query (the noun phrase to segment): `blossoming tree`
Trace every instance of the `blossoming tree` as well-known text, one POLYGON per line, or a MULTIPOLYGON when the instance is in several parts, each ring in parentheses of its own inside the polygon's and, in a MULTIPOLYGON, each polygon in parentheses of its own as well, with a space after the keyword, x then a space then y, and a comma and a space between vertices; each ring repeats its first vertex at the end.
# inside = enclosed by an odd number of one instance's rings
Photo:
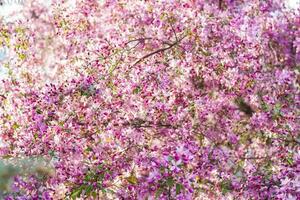
POLYGON ((0 155, 2 160, 8 162, 14 158, 41 157, 49 161, 49 167, 54 169, 53 174, 44 169, 37 169, 38 173, 21 173, 14 176, 12 187, 4 193, 6 199, 62 199, 66 198, 99 199, 294 199, 300 198, 300 132, 299 103, 300 19, 299 10, 287 10, 282 0, 254 0, 250 1, 218 0, 107 1, 86 0, 74 1, 54 0, 48 7, 37 1, 28 0, 22 12, 23 19, 8 23, 2 19, 0 27, 0 45, 9 49, 9 57, 0 63, 9 71, 9 77, 1 82, 0 93, 0 136, 1 140, 0 155))

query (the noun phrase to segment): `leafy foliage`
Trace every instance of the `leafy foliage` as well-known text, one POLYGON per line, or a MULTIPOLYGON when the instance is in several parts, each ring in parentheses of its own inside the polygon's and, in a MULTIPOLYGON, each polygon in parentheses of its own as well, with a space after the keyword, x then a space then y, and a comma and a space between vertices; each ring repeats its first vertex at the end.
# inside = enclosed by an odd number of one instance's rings
POLYGON ((8 22, 0 18, 0 48, 8 50, 0 63, 8 72, 0 86, 0 158, 4 160, 38 156, 51 161, 51 169, 25 164, 30 170, 22 170, 23 162, 13 164, 9 167, 1 165, 1 189, 9 190, 1 195, 8 199, 163 199, 299 199, 299 147, 300 141, 299 102, 299 9, 287 10, 282 0, 264 0, 242 1, 223 0, 143 1, 88 0, 68 1, 57 0, 48 5, 39 0, 28 0, 19 14, 23 16, 20 20, 8 22))

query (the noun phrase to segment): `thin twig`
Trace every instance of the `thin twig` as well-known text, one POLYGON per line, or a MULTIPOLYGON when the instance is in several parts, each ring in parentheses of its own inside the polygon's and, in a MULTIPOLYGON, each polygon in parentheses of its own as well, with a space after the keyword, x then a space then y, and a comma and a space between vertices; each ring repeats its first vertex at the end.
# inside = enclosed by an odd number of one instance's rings
POLYGON ((170 24, 171 28, 175 36, 176 41, 178 42, 178 38, 175 30, 171 22, 170 24))
POLYGON ((145 38, 139 38, 130 40, 125 43, 125 45, 128 45, 130 43, 139 41, 137 42, 140 42, 146 40, 151 40, 156 38, 147 37, 145 38))
POLYGON ((267 159, 271 158, 267 156, 265 157, 240 157, 240 159, 247 160, 258 160, 263 159, 267 159))
POLYGON ((182 40, 187 36, 185 36, 183 37, 179 40, 171 44, 167 47, 158 49, 150 53, 145 55, 139 59, 133 64, 132 64, 130 68, 131 68, 143 61, 145 59, 152 56, 152 55, 156 55, 155 54, 163 52, 169 49, 170 49, 176 45, 182 40))
POLYGON ((156 123, 152 123, 148 121, 142 120, 136 120, 132 122, 128 122, 121 124, 124 126, 131 126, 135 128, 162 128, 162 127, 166 128, 170 128, 175 129, 179 128, 179 126, 177 126, 169 124, 164 124, 160 122, 156 123))

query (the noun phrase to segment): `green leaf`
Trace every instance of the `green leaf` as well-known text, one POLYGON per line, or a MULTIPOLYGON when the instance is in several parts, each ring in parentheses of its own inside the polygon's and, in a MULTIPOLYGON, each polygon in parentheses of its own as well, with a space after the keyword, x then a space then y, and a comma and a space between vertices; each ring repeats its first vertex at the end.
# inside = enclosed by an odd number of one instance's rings
POLYGON ((129 183, 134 185, 137 184, 138 180, 134 175, 132 175, 126 178, 126 179, 129 183))
POLYGON ((97 192, 95 191, 94 190, 91 194, 91 195, 95 200, 97 197, 97 192))
POLYGON ((294 162, 292 157, 287 157, 286 160, 289 165, 293 165, 294 162))
POLYGON ((64 125, 64 121, 60 121, 62 122, 58 122, 58 125, 63 127, 64 125))
POLYGON ((172 156, 168 156, 168 160, 170 163, 173 159, 173 157, 172 156))
POLYGON ((84 185, 81 186, 75 189, 71 192, 71 198, 73 199, 77 199, 75 198, 80 197, 81 194, 84 187, 84 185))
POLYGON ((93 189, 93 186, 92 185, 88 185, 85 190, 86 194, 86 195, 90 196, 91 193, 93 189))
POLYGON ((115 193, 114 191, 110 189, 106 189, 106 191, 112 194, 116 194, 115 193))
POLYGON ((91 152, 93 149, 92 148, 88 146, 85 150, 85 152, 91 152))
POLYGON ((18 56, 20 60, 25 60, 26 58, 26 54, 22 53, 18 53, 18 56))
POLYGON ((212 53, 204 49, 200 49, 200 52, 205 56, 211 56, 212 54, 212 53))
POLYGON ((262 110, 264 111, 268 111, 269 109, 268 105, 266 104, 268 103, 262 102, 261 105, 262 110))
POLYGON ((158 199, 164 191, 165 190, 161 187, 156 191, 155 195, 155 199, 158 199))
POLYGON ((90 171, 86 174, 86 175, 84 180, 88 182, 94 179, 95 177, 95 173, 90 171))
POLYGON ((38 137, 38 134, 36 132, 34 135, 34 136, 35 141, 38 137))
POLYGON ((103 164, 100 164, 96 167, 101 170, 103 168, 103 164))
POLYGON ((169 177, 168 179, 167 177, 166 184, 168 187, 172 187, 174 184, 174 179, 171 177, 169 177))
POLYGON ((223 194, 225 194, 229 192, 230 192, 231 188, 231 182, 229 180, 225 180, 221 182, 221 190, 223 194))
POLYGON ((19 128, 21 126, 19 124, 15 122, 12 126, 13 129, 15 130, 19 128))
POLYGON ((51 157, 54 157, 55 155, 55 151, 53 150, 49 150, 48 153, 51 157))
POLYGON ((190 102, 189 108, 189 112, 194 119, 196 112, 196 110, 195 104, 193 101, 191 104, 190 102))
POLYGON ((137 87, 133 90, 133 94, 138 94, 141 90, 141 88, 139 86, 137 87))
POLYGON ((273 119, 278 119, 281 115, 281 107, 282 107, 280 103, 276 103, 273 110, 273 117, 272 115, 273 119))
POLYGON ((118 64, 119 63, 114 63, 116 64, 111 65, 109 69, 109 73, 111 76, 113 72, 116 68, 118 64))
MULTIPOLYGON (((99 177, 101 181, 104 179, 105 174, 104 173, 100 173, 102 174, 98 175, 98 179, 99 177)), ((102 184, 103 183, 101 183, 101 184, 102 184)))
POLYGON ((177 195, 180 194, 181 190, 184 188, 182 184, 178 183, 176 185, 176 193, 177 195))

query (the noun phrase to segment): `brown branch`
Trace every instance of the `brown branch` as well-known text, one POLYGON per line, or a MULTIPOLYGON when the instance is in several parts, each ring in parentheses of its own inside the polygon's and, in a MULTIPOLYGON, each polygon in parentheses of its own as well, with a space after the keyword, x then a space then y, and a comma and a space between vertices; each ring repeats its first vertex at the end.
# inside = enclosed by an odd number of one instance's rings
POLYGON ((223 4, 222 0, 219 0, 218 5, 219 9, 222 10, 222 6, 223 4))
POLYGON ((139 38, 130 40, 125 43, 125 45, 128 45, 129 43, 136 42, 141 42, 142 41, 155 39, 156 38, 147 37, 145 38, 139 38))
POLYGON ((284 142, 290 143, 294 143, 300 145, 300 142, 295 138, 294 137, 290 138, 285 138, 280 137, 276 138, 269 138, 275 140, 280 140, 284 142))
POLYGON ((176 45, 182 40, 187 36, 185 36, 183 37, 179 40, 171 44, 167 47, 158 49, 150 53, 145 55, 139 59, 133 64, 132 64, 130 68, 131 68, 143 61, 145 59, 152 56, 152 55, 156 55, 155 54, 163 52, 169 49, 170 49, 176 45))
POLYGON ((136 119, 131 122, 127 122, 122 124, 124 126, 131 126, 135 128, 169 128, 176 129, 180 127, 169 124, 164 124, 160 122, 156 123, 154 123, 140 119, 136 119))
POLYGON ((247 160, 258 160, 263 159, 267 159, 271 158, 267 156, 265 157, 240 157, 240 159, 247 160))
POLYGON ((175 30, 171 22, 170 24, 171 28, 175 36, 176 40, 176 42, 178 42, 178 38, 175 30))

